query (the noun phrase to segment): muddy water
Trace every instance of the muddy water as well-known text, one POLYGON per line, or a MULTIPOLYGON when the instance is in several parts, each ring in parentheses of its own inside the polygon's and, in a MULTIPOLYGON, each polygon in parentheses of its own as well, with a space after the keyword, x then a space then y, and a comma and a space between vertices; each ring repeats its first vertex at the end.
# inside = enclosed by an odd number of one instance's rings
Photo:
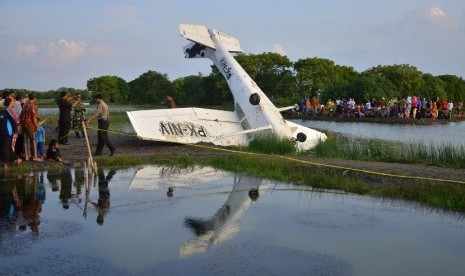
POLYGON ((105 168, 100 170, 98 176, 87 180, 90 188, 86 193, 86 179, 83 169, 57 172, 36 172, 21 176, 3 175, 0 184, 1 209, 0 216, 0 274, 61 275, 65 274, 148 275, 407 275, 462 275, 465 268, 465 221, 463 215, 434 210, 399 201, 377 199, 328 191, 317 191, 310 188, 239 175, 208 168, 191 167, 187 168, 149 166, 126 168, 105 168))

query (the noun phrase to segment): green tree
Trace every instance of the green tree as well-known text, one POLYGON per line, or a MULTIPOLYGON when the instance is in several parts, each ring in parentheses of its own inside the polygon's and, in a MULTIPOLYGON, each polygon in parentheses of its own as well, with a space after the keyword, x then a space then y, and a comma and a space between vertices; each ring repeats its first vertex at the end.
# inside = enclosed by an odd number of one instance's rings
POLYGON ((129 102, 136 104, 152 104, 158 105, 163 103, 165 99, 166 94, 169 93, 174 94, 175 90, 172 82, 168 79, 167 74, 163 74, 150 70, 143 74, 136 79, 129 82, 130 91, 129 96, 129 102))
POLYGON ((129 87, 126 81, 119 77, 115 76, 100 76, 102 77, 93 78, 87 81, 87 88, 93 95, 97 94, 101 94, 105 100, 111 103, 127 103, 128 99, 129 91, 129 87))
POLYGON ((395 86, 390 81, 383 77, 374 74, 370 72, 365 72, 350 80, 351 81, 340 82, 329 89, 323 98, 323 102, 329 98, 333 99, 340 98, 353 98, 358 103, 363 103, 374 98, 379 99, 384 98, 389 99, 396 94, 395 86))
POLYGON ((421 97, 428 98, 432 99, 436 97, 440 97, 441 99, 446 97, 446 91, 444 87, 444 82, 439 78, 435 77, 430 74, 423 74, 422 76, 423 80, 422 87, 421 85, 420 92, 417 94, 421 97))
POLYGON ((416 67, 405 64, 400 65, 396 65, 380 66, 374 67, 366 71, 377 75, 381 77, 384 77, 392 83, 396 88, 398 97, 405 97, 409 96, 418 95, 423 84, 422 72, 417 69, 416 67))
POLYGON ((201 103, 201 99, 205 98, 205 91, 204 82, 205 78, 200 74, 198 75, 193 75, 180 78, 173 81, 173 86, 176 91, 176 101, 178 104, 192 106, 197 106, 201 103))
POLYGON ((443 81, 443 84, 447 98, 453 101, 454 103, 463 100, 465 100, 465 81, 460 77, 453 75, 443 75, 436 77, 443 81))
POLYGON ((320 92, 323 98, 329 98, 329 95, 325 95, 327 90, 335 86, 340 87, 346 85, 346 82, 350 81, 358 75, 354 68, 345 66, 335 65, 332 60, 314 57, 314 58, 299 59, 298 61, 294 63, 294 69, 296 73, 297 85, 301 94, 310 97, 318 96, 320 92))

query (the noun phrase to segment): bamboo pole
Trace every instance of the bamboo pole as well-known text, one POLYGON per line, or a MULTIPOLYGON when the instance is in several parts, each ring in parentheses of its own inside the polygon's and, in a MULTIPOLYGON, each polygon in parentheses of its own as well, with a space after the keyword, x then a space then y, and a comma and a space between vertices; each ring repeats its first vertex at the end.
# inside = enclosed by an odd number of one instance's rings
POLYGON ((89 174, 96 173, 97 171, 97 164, 93 160, 92 154, 88 137, 87 131, 87 127, 84 121, 83 120, 82 125, 84 134, 87 148, 88 152, 88 160, 87 162, 88 166, 89 174))

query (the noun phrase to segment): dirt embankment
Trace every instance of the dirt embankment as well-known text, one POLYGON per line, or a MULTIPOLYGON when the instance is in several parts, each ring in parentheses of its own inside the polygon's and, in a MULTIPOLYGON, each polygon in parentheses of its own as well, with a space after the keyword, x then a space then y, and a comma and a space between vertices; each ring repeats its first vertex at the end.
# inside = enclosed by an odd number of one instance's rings
MULTIPOLYGON (((335 169, 343 174, 352 172, 352 169, 370 171, 389 174, 440 179, 447 179, 459 181, 465 181, 465 170, 459 169, 454 169, 431 166, 376 162, 345 160, 337 159, 315 158, 311 158, 310 161, 316 163, 332 165, 341 167, 341 169, 335 169)), ((145 157, 156 155, 164 155, 166 156, 184 154, 195 156, 200 156, 220 154, 224 156, 225 152, 211 149, 183 145, 141 140, 134 136, 114 133, 109 133, 110 139, 117 149, 116 155, 137 156, 145 157)), ((61 152, 66 164, 73 166, 79 166, 84 164, 88 156, 88 152, 84 138, 76 138, 74 132, 70 133, 69 140, 70 145, 60 145, 61 152)), ((94 153, 97 142, 97 131, 92 129, 88 130, 92 153, 94 153)), ((57 133, 52 129, 47 129, 46 137, 48 141, 57 137, 57 133)), ((50 162, 45 162, 40 166, 55 165, 57 163, 50 162)), ((110 153, 105 145, 102 156, 104 156, 110 153)), ((361 172, 354 171, 354 173, 360 174, 361 172)), ((315 166, 308 165, 310 168, 315 166)))

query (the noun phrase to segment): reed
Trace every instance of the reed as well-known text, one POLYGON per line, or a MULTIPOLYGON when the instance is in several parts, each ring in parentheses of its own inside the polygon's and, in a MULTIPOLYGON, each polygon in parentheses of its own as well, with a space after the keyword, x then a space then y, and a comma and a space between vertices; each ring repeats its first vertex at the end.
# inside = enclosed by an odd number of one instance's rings
POLYGON ((463 146, 459 148, 451 144, 445 144, 437 145, 433 144, 427 145, 420 143, 401 143, 389 142, 380 140, 359 138, 350 138, 342 136, 329 135, 327 140, 318 144, 313 152, 317 157, 336 158, 369 161, 392 162, 411 164, 423 164, 462 169, 465 168, 465 149, 463 146))
POLYGON ((260 134, 255 136, 253 140, 249 142, 248 149, 249 151, 262 153, 269 154, 278 154, 282 155, 295 153, 296 151, 295 142, 291 141, 288 139, 279 137, 270 133, 266 133, 264 134, 260 134))

